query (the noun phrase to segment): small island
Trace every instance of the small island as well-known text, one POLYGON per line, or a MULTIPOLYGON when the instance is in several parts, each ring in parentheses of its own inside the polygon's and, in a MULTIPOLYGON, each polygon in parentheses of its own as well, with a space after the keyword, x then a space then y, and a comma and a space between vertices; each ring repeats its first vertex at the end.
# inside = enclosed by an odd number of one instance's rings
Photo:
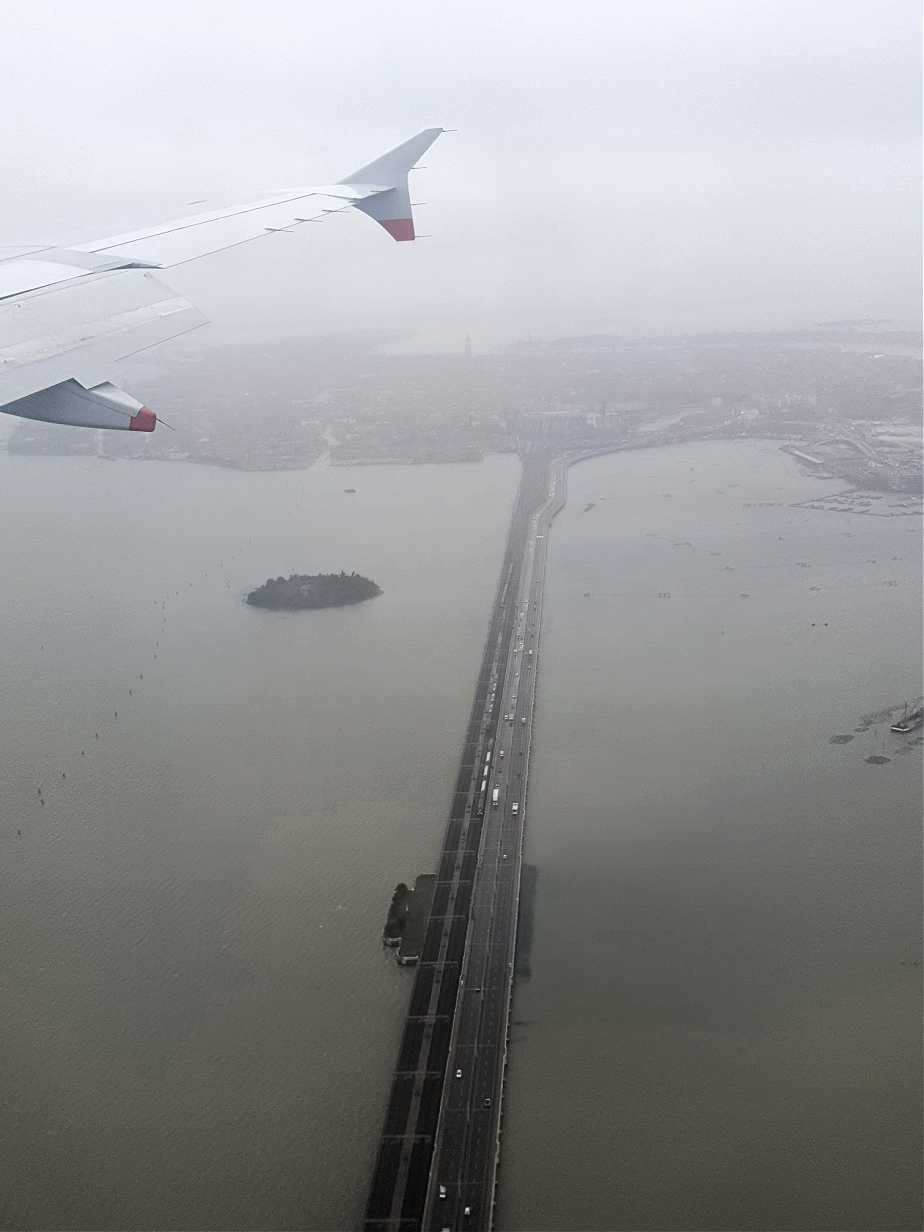
POLYGON ((318 609, 343 606, 361 602, 383 593, 380 587, 370 579, 354 572, 348 574, 342 571, 338 573, 307 575, 292 574, 288 579, 281 577, 267 580, 265 584, 250 592, 245 600, 249 605, 276 610, 293 610, 318 609))

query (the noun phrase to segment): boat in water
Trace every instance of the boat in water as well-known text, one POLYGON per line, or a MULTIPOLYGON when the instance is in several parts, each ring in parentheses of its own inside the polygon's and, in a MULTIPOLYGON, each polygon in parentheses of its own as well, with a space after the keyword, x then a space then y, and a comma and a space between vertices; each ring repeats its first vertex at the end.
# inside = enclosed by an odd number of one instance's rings
POLYGON ((891 731, 898 733, 908 733, 916 730, 924 724, 924 705, 919 704, 909 712, 907 704, 906 703, 905 712, 901 719, 891 725, 891 731))

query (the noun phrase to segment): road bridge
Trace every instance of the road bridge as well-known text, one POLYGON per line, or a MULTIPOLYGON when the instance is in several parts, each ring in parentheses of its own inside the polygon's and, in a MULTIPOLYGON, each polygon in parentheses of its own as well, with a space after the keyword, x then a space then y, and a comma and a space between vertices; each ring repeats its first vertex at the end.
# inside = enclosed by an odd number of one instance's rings
POLYGON ((366 1211, 365 1232, 417 1232, 421 1229, 488 1228, 492 1221, 522 867, 527 776, 532 725, 548 526, 564 502, 564 464, 539 455, 526 456, 446 830, 428 926, 412 990, 366 1211))

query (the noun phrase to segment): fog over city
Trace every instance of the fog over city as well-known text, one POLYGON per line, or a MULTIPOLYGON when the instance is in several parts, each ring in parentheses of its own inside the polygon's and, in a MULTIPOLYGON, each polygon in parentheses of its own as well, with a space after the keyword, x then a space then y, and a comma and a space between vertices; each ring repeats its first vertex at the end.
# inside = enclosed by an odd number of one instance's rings
POLYGON ((348 0, 3 0, 0 11, 0 107, 5 173, 0 203, 0 693, 5 698, 0 785, 0 1229, 360 1229, 364 1232, 916 1231, 922 1227, 922 658, 921 12, 917 0, 348 0), (323 218, 330 192, 220 221, 258 234, 225 251, 197 225, 131 242, 122 233, 312 185, 345 184, 355 199, 323 218), (146 243, 199 240, 206 257, 150 270, 146 243), (122 234, 119 244, 11 257, 8 245, 61 246, 122 234))
POLYGON ((533 334, 612 331, 623 334, 802 327, 831 318, 888 318, 904 329, 919 319, 920 219, 920 15, 912 0, 825 0, 809 5, 787 0, 743 7, 729 0, 587 0, 571 5, 481 0, 437 6, 417 0, 389 6, 362 0, 345 5, 164 0, 155 10, 116 0, 60 5, 43 0, 8 0, 3 12, 3 129, 6 173, 0 221, 5 240, 88 238, 159 220, 202 198, 216 208, 275 187, 331 182, 422 127, 441 125, 460 130, 440 140, 413 179, 419 231, 432 237, 412 248, 385 244, 372 225, 352 215, 184 270, 173 279, 215 319, 215 332, 395 325, 420 334, 424 345, 455 347, 469 329, 477 349, 533 334))

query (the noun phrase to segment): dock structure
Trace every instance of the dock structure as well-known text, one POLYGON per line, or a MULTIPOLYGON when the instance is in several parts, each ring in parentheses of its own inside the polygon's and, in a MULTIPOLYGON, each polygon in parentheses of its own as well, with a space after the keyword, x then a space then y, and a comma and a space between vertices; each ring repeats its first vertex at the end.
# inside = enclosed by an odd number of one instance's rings
POLYGON ((365 1232, 418 1232, 422 1229, 487 1229, 492 1224, 522 867, 527 774, 531 736, 548 525, 564 503, 564 462, 528 454, 523 469, 443 843, 430 912, 414 980, 366 1210, 365 1232))
POLYGON ((404 930, 399 940, 396 958, 397 964, 406 966, 414 965, 419 961, 431 908, 435 879, 433 874, 422 874, 417 876, 414 888, 408 897, 407 917, 404 930))

